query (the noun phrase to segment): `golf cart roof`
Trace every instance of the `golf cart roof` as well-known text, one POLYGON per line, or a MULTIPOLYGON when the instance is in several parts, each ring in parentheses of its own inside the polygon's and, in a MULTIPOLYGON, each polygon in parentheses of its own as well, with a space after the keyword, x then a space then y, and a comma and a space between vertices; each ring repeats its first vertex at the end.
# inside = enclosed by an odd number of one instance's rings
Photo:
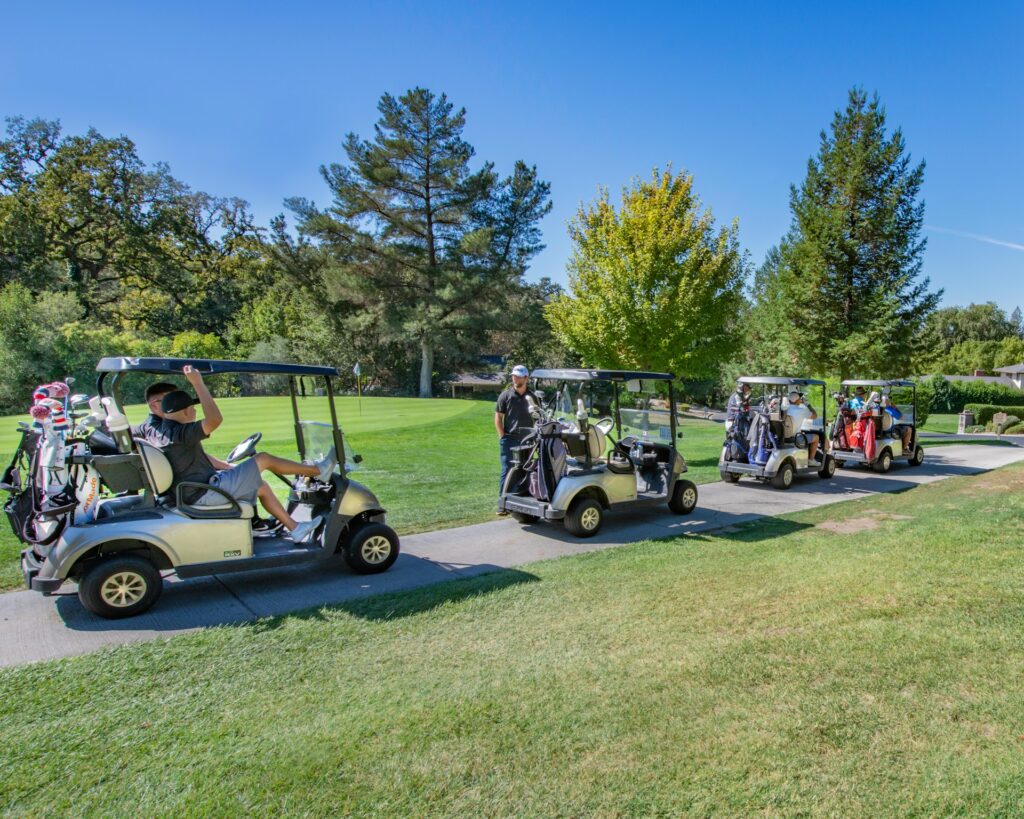
POLYGON ((576 381, 606 381, 623 382, 633 380, 661 380, 670 381, 676 377, 670 373, 612 370, 562 369, 536 369, 531 374, 531 378, 576 381))
POLYGON ((96 368, 96 372, 140 372, 154 374, 180 374, 185 365, 190 365, 204 375, 226 373, 251 373, 331 377, 339 375, 335 367, 271 362, 237 361, 209 359, 171 358, 151 357, 105 357, 100 360, 96 368))
POLYGON ((788 386, 824 386, 826 382, 818 379, 766 376, 743 376, 738 379, 739 382, 749 384, 773 385, 788 386))
POLYGON ((896 380, 845 380, 841 382, 841 386, 866 386, 893 387, 912 387, 916 386, 914 382, 906 380, 894 379, 896 380))

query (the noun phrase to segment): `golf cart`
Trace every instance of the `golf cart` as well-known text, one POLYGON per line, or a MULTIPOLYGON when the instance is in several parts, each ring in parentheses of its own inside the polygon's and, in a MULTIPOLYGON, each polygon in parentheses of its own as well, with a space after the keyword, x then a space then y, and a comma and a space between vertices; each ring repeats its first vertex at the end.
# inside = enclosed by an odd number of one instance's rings
POLYGON ((920 466, 925 460, 925 451, 918 441, 916 383, 906 380, 846 380, 841 383, 842 391, 835 394, 838 409, 831 436, 833 452, 839 466, 849 463, 866 464, 881 473, 888 472, 894 460, 906 457, 910 466, 920 466), (898 418, 885 408, 886 403, 896 410, 898 418), (909 403, 896 404, 895 399, 909 399, 909 403), (864 398, 857 401, 858 395, 851 395, 851 391, 863 394, 864 398))
MULTIPOLYGON (((40 482, 42 473, 34 447, 40 434, 24 429, 21 449, 5 475, 3 487, 13 494, 5 508, 18 536, 28 546, 22 553, 22 572, 29 588, 46 593, 56 592, 67 579, 77 580, 79 599, 88 610, 107 619, 137 615, 152 606, 162 591, 161 572, 175 572, 182 578, 300 565, 320 568, 339 551, 353 572, 367 574, 386 571, 398 558, 399 538, 385 523, 385 511, 371 491, 348 476, 361 457, 346 457, 346 441, 338 424, 332 383, 339 373, 333 367, 215 360, 110 357, 100 360, 92 417, 77 425, 62 443, 68 446, 62 466, 70 476, 83 471, 98 476, 99 495, 88 515, 74 505, 55 506, 40 482), (324 515, 326 521, 301 545, 274 531, 254 532, 254 506, 208 484, 182 482, 170 493, 173 476, 167 456, 141 439, 132 439, 122 410, 121 391, 124 377, 137 373, 166 378, 180 373, 187 364, 209 377, 223 374, 268 375, 287 379, 299 459, 316 460, 334 448, 339 466, 326 482, 302 477, 289 482, 288 511, 300 522, 324 515), (301 419, 298 394, 304 395, 307 381, 323 388, 330 420, 329 424, 301 419), (221 494, 223 503, 197 506, 187 500, 201 491, 221 494), (99 433, 83 437, 90 424, 99 433)), ((236 463, 254 455, 262 433, 256 432, 237 445, 226 460, 236 463)), ((66 486, 76 488, 80 482, 73 478, 66 486)))
POLYGON ((744 476, 749 476, 780 489, 789 489, 797 475, 816 474, 823 479, 831 479, 835 473, 836 463, 828 451, 825 433, 827 427, 825 382, 817 379, 764 376, 746 376, 738 379, 738 389, 745 384, 751 387, 750 396, 743 405, 735 408, 726 419, 726 438, 718 465, 722 481, 735 484, 744 476), (802 395, 807 387, 821 387, 821 413, 818 418, 804 420, 800 429, 789 411, 788 394, 795 391, 802 395), (817 433, 819 440, 816 457, 811 459, 808 433, 817 433), (758 397, 754 394, 757 387, 761 388, 758 397))
POLYGON ((688 515, 697 505, 697 487, 680 476, 688 470, 684 459, 675 446, 679 436, 672 374, 608 370, 540 369, 532 373, 537 384, 548 388, 536 390, 540 401, 530 409, 536 425, 513 451, 513 462, 499 500, 499 510, 505 510, 522 524, 545 520, 562 520, 567 531, 579 537, 593 536, 600 530, 605 510, 666 503, 675 514, 688 515))

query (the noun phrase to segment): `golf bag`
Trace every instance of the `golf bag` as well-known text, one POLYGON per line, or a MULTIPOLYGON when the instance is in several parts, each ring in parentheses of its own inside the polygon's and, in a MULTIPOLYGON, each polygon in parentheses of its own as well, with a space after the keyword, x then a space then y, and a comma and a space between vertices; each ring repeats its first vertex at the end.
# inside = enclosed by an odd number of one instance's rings
POLYGON ((761 466, 766 465, 777 445, 777 439, 771 430, 770 413, 768 407, 760 407, 753 413, 747 438, 748 450, 749 462, 761 466))
POLYGON ((534 469, 530 472, 529 489, 531 496, 538 500, 547 501, 552 499, 559 480, 567 473, 567 450, 561 436, 565 426, 554 420, 538 428, 537 456, 534 462, 534 469))
POLYGON ((748 440, 751 424, 749 411, 736 411, 731 419, 732 423, 726 435, 725 460, 743 463, 749 462, 749 445, 748 440))

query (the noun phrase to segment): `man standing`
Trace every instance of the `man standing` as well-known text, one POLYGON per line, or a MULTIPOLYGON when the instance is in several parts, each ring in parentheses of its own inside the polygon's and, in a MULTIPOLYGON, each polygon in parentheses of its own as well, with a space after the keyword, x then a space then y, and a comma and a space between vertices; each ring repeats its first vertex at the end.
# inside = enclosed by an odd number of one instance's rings
MULTIPOLYGON (((517 365, 511 371, 512 385, 501 393, 497 401, 495 416, 495 427, 499 440, 501 471, 499 486, 499 495, 503 492, 506 478, 511 467, 512 450, 533 427, 534 422, 530 414, 529 397, 536 398, 528 388, 529 372, 525 365, 517 365)), ((505 515, 505 511, 499 511, 498 515, 505 515)))

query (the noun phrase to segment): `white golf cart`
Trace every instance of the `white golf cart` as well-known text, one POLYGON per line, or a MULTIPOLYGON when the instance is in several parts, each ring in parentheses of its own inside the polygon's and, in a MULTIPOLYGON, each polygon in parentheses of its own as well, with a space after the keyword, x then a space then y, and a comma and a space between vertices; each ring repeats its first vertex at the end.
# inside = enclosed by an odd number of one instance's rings
POLYGON ((750 396, 744 404, 731 409, 726 420, 726 438, 718 465, 722 481, 735 484, 745 475, 780 489, 789 489, 797 475, 815 474, 824 480, 834 477, 836 463, 828 451, 825 382, 817 379, 767 376, 746 376, 738 379, 738 385, 750 385, 750 396), (802 395, 810 387, 821 387, 821 411, 817 419, 807 419, 798 427, 793 416, 789 412, 789 393, 796 391, 802 395), (810 458, 810 438, 813 434, 819 438, 815 459, 810 458))
POLYGON ((533 372, 541 402, 533 407, 534 429, 513 452, 514 460, 498 505, 522 523, 562 520, 567 531, 579 537, 591 537, 599 531, 606 510, 665 503, 678 515, 690 514, 697 504, 697 485, 681 477, 688 469, 675 443, 680 437, 672 374, 613 370, 540 369, 533 372))
POLYGON ((881 473, 888 472, 894 461, 905 457, 911 466, 919 466, 925 461, 925 449, 918 443, 916 383, 906 380, 854 380, 842 381, 842 392, 835 395, 838 406, 837 415, 831 434, 833 453, 839 466, 851 463, 866 465, 881 473), (894 409, 895 414, 886 409, 886 403, 894 409))
MULTIPOLYGON (((108 417, 123 418, 120 394, 123 379, 131 373, 171 378, 189 364, 207 376, 232 373, 283 377, 288 380, 297 449, 301 460, 316 460, 335 448, 340 468, 325 482, 301 477, 289 483, 288 512, 299 521, 325 515, 325 522, 306 543, 296 543, 283 534, 254 532, 254 507, 212 486, 182 482, 170 493, 173 476, 169 462, 160 450, 140 439, 121 437, 120 448, 91 452, 88 439, 69 451, 69 470, 88 469, 98 474, 104 494, 87 520, 76 518, 72 507, 61 520, 58 537, 37 537, 48 512, 39 513, 32 467, 25 469, 29 480, 22 482, 20 469, 9 470, 9 515, 16 534, 27 544, 21 560, 25 583, 33 590, 52 594, 69 578, 78 582, 78 595, 85 608, 107 619, 137 615, 152 606, 162 591, 161 572, 175 572, 182 578, 300 565, 317 570, 339 551, 354 572, 366 574, 386 571, 399 554, 399 538, 385 522, 385 510, 371 491, 348 476, 360 456, 346 457, 345 439, 338 424, 332 381, 339 376, 336 368, 288 364, 186 359, 113 357, 98 362, 97 393, 113 400, 108 417), (300 419, 298 394, 304 395, 307 380, 324 387, 319 409, 329 411, 329 423, 300 419), (200 490, 223 494, 221 505, 194 505, 185 499, 200 490)), ((237 445, 227 460, 235 462, 254 455, 260 432, 237 445)), ((22 455, 31 461, 32 434, 22 455)))

